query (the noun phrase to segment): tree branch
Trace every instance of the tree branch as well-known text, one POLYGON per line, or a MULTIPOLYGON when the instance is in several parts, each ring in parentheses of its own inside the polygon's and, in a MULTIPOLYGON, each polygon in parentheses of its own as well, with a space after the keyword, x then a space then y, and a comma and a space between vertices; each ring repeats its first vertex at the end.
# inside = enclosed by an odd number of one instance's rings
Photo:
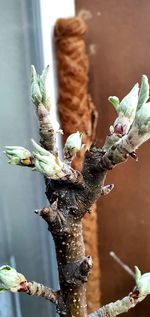
MULTIPOLYGON (((127 312, 132 308, 134 308, 137 304, 141 302, 140 294, 139 293, 137 289, 135 288, 129 295, 120 300, 118 300, 115 302, 110 303, 100 308, 94 312, 88 315, 88 317, 114 317, 126 312, 127 312)), ((145 297, 141 299, 143 300, 146 296, 145 297)))
POLYGON ((39 283, 32 281, 34 282, 28 282, 23 274, 22 274, 18 272, 13 268, 8 265, 3 265, 5 266, 0 267, 0 292, 9 291, 13 292, 14 293, 19 292, 23 292, 29 295, 33 295, 35 296, 42 297, 58 305, 58 300, 60 296, 60 292, 56 292, 53 290, 39 283))
POLYGON ((56 135, 59 131, 61 133, 58 122, 53 120, 53 122, 52 123, 51 116, 51 112, 50 99, 48 86, 49 84, 49 64, 44 70, 42 74, 40 75, 37 74, 35 69, 33 65, 32 68, 31 89, 32 96, 32 100, 35 106, 37 115, 39 120, 39 133, 41 138, 40 142, 43 148, 53 153, 56 153, 56 135))
POLYGON ((48 300, 57 305, 59 296, 59 292, 55 292, 55 291, 47 287, 42 284, 33 281, 31 282, 26 282, 23 286, 23 283, 20 287, 19 292, 23 292, 29 295, 33 296, 42 297, 48 300))
POLYGON ((61 316, 66 315, 66 307, 65 305, 62 297, 60 291, 54 291, 53 289, 49 288, 42 284, 34 281, 30 282, 24 281, 26 282, 21 283, 19 286, 18 292, 22 292, 28 294, 26 295, 41 297, 51 302, 56 305, 56 310, 61 316))

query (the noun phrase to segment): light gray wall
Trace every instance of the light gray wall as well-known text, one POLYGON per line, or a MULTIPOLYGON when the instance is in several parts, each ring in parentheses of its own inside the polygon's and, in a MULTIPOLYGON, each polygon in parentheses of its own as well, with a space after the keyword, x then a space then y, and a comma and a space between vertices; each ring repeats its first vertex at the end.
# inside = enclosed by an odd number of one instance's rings
MULTIPOLYGON (((42 54, 39 47, 40 41, 40 18, 38 4, 38 0, 0 0, 0 171, 1 175, 0 180, 0 265, 6 264, 12 264, 16 265, 18 271, 22 272, 28 279, 38 281, 55 288, 56 284, 55 258, 51 240, 50 240, 46 224, 34 214, 34 210, 42 207, 47 203, 44 196, 44 189, 43 178, 29 169, 9 166, 2 152, 4 145, 21 145, 30 149, 30 141, 31 137, 35 138, 38 142, 38 127, 35 113, 29 98, 30 92, 30 64, 35 64, 39 71, 42 69, 42 54)), ((56 316, 52 307, 43 299, 32 298, 24 294, 19 295, 3 294, 0 297, 0 317, 39 317, 56 316)))

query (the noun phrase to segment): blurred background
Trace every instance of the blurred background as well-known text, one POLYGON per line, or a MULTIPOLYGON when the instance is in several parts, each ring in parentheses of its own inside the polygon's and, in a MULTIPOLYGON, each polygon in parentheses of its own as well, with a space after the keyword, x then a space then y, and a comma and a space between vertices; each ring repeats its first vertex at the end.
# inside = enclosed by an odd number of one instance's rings
MULTIPOLYGON (((90 56, 90 76, 89 89, 95 104, 99 112, 99 119, 97 135, 97 143, 102 144, 110 125, 115 117, 114 111, 107 101, 108 95, 117 95, 120 99, 124 97, 135 83, 140 80, 142 74, 147 74, 150 79, 150 21, 149 17, 150 5, 149 0, 75 0, 58 0, 53 3, 49 0, 0 0, 0 99, 0 112, 1 116, 0 133, 0 145, 2 150, 4 145, 21 145, 30 149, 30 141, 31 137, 38 141, 38 127, 36 117, 30 99, 30 65, 34 64, 38 72, 42 71, 44 65, 50 62, 53 71, 52 84, 52 104, 56 103, 57 94, 55 84, 55 67, 52 44, 52 27, 56 18, 73 15, 75 5, 77 14, 83 14, 88 26, 87 49, 90 56)), ((105 304, 118 299, 128 294, 134 284, 133 278, 123 270, 110 255, 111 250, 134 270, 134 265, 138 265, 142 272, 150 271, 150 254, 149 250, 150 240, 150 169, 150 143, 146 142, 138 152, 139 160, 138 164, 130 158, 126 165, 119 166, 109 173, 106 183, 115 183, 115 188, 109 196, 98 202, 99 216, 99 249, 101 268, 101 303, 105 304)), ((44 194, 43 178, 29 169, 9 166, 1 151, 0 158, 0 168, 1 172, 0 185, 0 265, 9 264, 15 267, 26 276, 28 280, 35 280, 54 288, 58 287, 55 257, 52 238, 47 233, 47 225, 34 215, 34 210, 47 204, 44 194)), ((16 294, 5 293, 0 296, 0 317, 35 317, 55 316, 54 307, 42 299, 16 294)), ((148 297, 144 302, 128 313, 128 316, 149 317, 150 301, 148 297)))
MULTIPOLYGON (((99 118, 97 134, 97 144, 103 144, 105 137, 108 132, 108 128, 115 118, 115 112, 113 108, 107 100, 109 96, 117 96, 121 99, 125 96, 137 81, 140 83, 141 75, 145 74, 150 78, 150 21, 149 17, 150 7, 150 2, 146 0, 141 1, 137 0, 76 0, 77 13, 87 18, 86 22, 88 26, 87 45, 88 51, 90 55, 90 73, 89 88, 94 102, 99 112, 99 118)), ((150 254, 149 250, 150 242, 150 140, 141 147, 138 151, 139 161, 136 163, 131 157, 127 163, 119 166, 109 173, 106 182, 108 184, 114 183, 114 190, 106 197, 98 202, 99 229, 99 246, 101 269, 101 303, 104 304, 118 299, 128 294, 133 287, 134 281, 132 277, 122 269, 110 255, 111 251, 115 252, 117 256, 127 264, 134 270, 134 265, 138 265, 142 272, 150 271, 150 254)), ((150 313, 150 298, 148 298, 134 309, 123 316, 149 317, 150 313)))
MULTIPOLYGON (((31 137, 38 141, 38 127, 36 115, 30 99, 30 65, 34 64, 39 74, 43 70, 45 59, 44 45, 43 40, 46 36, 43 33, 43 17, 48 1, 43 1, 44 8, 39 0, 0 0, 0 74, 0 111, 1 115, 0 134, 0 143, 1 149, 0 158, 0 168, 1 172, 0 183, 0 265, 9 264, 24 274, 29 281, 33 280, 39 282, 57 289, 58 287, 53 242, 47 230, 47 225, 34 214, 34 210, 43 207, 47 204, 44 192, 45 189, 42 176, 27 169, 9 166, 2 152, 4 145, 20 145, 30 149, 30 141, 31 137)), ((17 294, 3 293, 0 297, 0 317, 34 317, 55 316, 55 310, 53 306, 43 299, 17 294)), ((49 25, 47 42, 50 44, 52 40, 50 36, 50 23, 49 25)), ((50 60, 51 52, 49 48, 49 58, 50 60)))

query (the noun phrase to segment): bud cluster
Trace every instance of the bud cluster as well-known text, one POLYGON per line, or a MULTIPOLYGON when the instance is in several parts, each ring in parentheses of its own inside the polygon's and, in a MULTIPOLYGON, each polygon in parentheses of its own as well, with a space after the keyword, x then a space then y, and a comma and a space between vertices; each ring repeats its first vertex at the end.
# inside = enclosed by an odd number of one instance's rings
POLYGON ((113 133, 120 137, 124 137, 121 139, 126 142, 126 147, 127 145, 128 152, 133 152, 132 151, 137 149, 140 145, 150 138, 150 102, 147 102, 149 98, 149 85, 147 76, 143 74, 140 90, 139 89, 138 84, 135 85, 127 96, 120 102, 117 97, 109 97, 109 101, 113 104, 118 114, 118 116, 114 123, 113 129, 113 133))
POLYGON ((115 121, 114 124, 114 133, 122 135, 127 134, 134 119, 136 111, 138 100, 139 85, 137 83, 132 89, 127 96, 125 96, 121 102, 119 102, 119 98, 114 96, 109 97, 108 100, 112 103, 118 114, 118 116, 115 121))
MULTIPOLYGON (((53 179, 61 179, 66 177, 69 171, 66 164, 61 161, 56 153, 54 154, 46 150, 42 147, 39 145, 32 139, 31 142, 32 142, 33 150, 32 154, 26 149, 24 147, 16 146, 6 146, 4 152, 9 159, 8 163, 14 165, 18 165, 31 166, 31 160, 32 162, 32 166, 34 166, 33 170, 35 170, 43 174, 47 177, 53 179)), ((70 160, 74 157, 75 157, 76 153, 81 150, 82 144, 82 134, 78 132, 76 132, 68 137, 64 149, 64 157, 70 160)))
POLYGON ((22 283, 25 283, 26 281, 25 277, 20 273, 19 273, 13 268, 7 265, 5 265, 0 267, 0 292, 7 291, 17 292, 20 288, 22 283))
POLYGON ((137 266, 135 266, 135 274, 136 288, 138 289, 139 293, 139 299, 142 301, 146 296, 150 294, 150 272, 146 273, 142 275, 141 272, 137 266))
POLYGON ((82 146, 82 133, 78 131, 77 132, 72 134, 67 138, 64 148, 64 157, 69 160, 71 160, 75 157, 77 152, 81 150, 82 146))
POLYGON ((46 176, 52 179, 60 179, 64 177, 65 175, 63 171, 63 164, 58 157, 58 156, 55 155, 46 150, 39 145, 33 140, 31 140, 33 147, 33 153, 35 166, 35 170, 39 171, 40 172, 46 176))
POLYGON ((23 163, 25 165, 29 165, 30 161, 31 154, 28 150, 23 147, 19 146, 5 146, 5 150, 4 152, 8 158, 9 158, 8 163, 12 165, 21 165, 23 163))
POLYGON ((49 82, 48 78, 49 70, 49 65, 45 68, 42 74, 43 75, 38 75, 36 71, 34 66, 32 64, 31 83, 31 94, 33 103, 38 107, 41 103, 42 104, 44 105, 46 109, 50 109, 49 108, 50 99, 48 86, 49 82))

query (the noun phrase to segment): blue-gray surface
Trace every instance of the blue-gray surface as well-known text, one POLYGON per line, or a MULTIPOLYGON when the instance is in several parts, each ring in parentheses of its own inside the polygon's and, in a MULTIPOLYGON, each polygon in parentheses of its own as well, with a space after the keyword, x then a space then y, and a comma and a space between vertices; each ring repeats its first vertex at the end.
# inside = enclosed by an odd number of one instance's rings
MULTIPOLYGON (((2 153, 3 145, 21 145, 30 149, 30 138, 33 137, 38 141, 38 129, 36 121, 36 117, 29 99, 30 91, 30 64, 35 64, 40 71, 42 64, 41 50, 39 49, 40 39, 40 19, 38 7, 38 0, 0 0, 0 106, 0 176, 0 265, 7 263, 16 265, 18 271, 22 272, 29 280, 33 280, 41 282, 49 286, 56 287, 57 279, 55 265, 55 258, 52 240, 49 237, 46 224, 40 219, 34 215, 34 210, 42 207, 46 202, 44 196, 44 186, 42 177, 28 169, 17 167, 12 167, 8 165, 5 158, 2 153)), ((0 317, 54 317, 55 315, 53 307, 43 299, 33 298, 24 294, 18 295, 4 293, 0 295, 0 317)))

